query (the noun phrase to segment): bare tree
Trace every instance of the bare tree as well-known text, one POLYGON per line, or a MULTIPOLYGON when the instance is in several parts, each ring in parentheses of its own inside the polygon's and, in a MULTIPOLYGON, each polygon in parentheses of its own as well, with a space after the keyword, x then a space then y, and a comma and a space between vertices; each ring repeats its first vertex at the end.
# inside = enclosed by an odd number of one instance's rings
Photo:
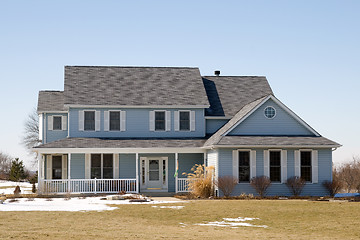
POLYGON ((22 143, 26 148, 30 154, 35 156, 32 150, 32 148, 40 144, 41 142, 39 139, 39 117, 35 108, 34 108, 28 116, 25 122, 24 129, 24 134, 22 139, 22 143))
POLYGON ((10 156, 4 153, 1 153, 0 151, 0 179, 8 179, 11 166, 13 158, 10 156))
POLYGON ((355 157, 354 156, 354 161, 343 164, 340 168, 340 178, 343 184, 345 190, 349 193, 357 188, 357 182, 359 177, 356 175, 358 175, 357 166, 358 164, 355 157))

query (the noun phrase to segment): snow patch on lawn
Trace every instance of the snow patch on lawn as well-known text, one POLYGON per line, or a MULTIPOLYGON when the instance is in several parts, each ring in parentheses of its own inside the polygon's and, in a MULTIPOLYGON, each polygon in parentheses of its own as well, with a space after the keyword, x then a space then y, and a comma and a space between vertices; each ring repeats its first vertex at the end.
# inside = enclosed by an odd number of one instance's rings
POLYGON ((20 198, 15 201, 6 200, 3 204, 0 204, 0 211, 69 211, 73 212, 80 211, 105 211, 117 209, 118 208, 110 205, 135 204, 156 204, 173 203, 178 201, 161 201, 139 202, 131 202, 128 200, 100 200, 104 197, 88 197, 86 198, 72 198, 68 200, 61 198, 53 198, 49 199, 45 198, 35 198, 30 200, 25 198, 20 198))
POLYGON ((235 228, 242 227, 255 227, 266 228, 269 226, 263 225, 254 225, 250 223, 245 222, 248 221, 258 220, 260 218, 246 218, 248 217, 242 218, 243 217, 239 217, 237 218, 223 218, 223 221, 216 221, 212 222, 195 224, 195 225, 204 226, 208 226, 227 227, 235 228))
MULTIPOLYGON (((14 182, 10 181, 0 180, 0 194, 13 194, 16 186, 20 186, 21 193, 24 194, 31 194, 32 192, 32 184, 28 182, 14 182)), ((36 186, 37 188, 37 183, 36 186)))
POLYGON ((158 208, 162 208, 162 209, 166 208, 171 209, 181 209, 185 207, 183 206, 153 206, 151 207, 158 208))

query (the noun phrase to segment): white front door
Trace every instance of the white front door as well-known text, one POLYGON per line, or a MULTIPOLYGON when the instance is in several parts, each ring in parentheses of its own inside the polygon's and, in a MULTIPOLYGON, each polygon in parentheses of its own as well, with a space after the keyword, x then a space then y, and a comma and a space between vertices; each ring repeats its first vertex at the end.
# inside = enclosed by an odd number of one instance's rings
POLYGON ((160 191, 167 190, 167 182, 168 178, 167 173, 168 166, 167 168, 168 159, 164 157, 143 157, 140 159, 141 167, 141 178, 140 176, 141 182, 141 189, 144 191, 160 191))

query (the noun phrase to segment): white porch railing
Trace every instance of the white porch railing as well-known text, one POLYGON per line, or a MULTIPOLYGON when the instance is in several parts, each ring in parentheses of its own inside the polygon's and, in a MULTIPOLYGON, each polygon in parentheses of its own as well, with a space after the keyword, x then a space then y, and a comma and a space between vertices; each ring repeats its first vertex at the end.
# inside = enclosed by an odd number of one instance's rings
POLYGON ((71 193, 115 193, 119 192, 124 191, 128 193, 137 193, 137 188, 136 179, 63 179, 61 180, 41 180, 40 183, 39 189, 42 194, 71 193))
POLYGON ((177 187, 176 192, 189 192, 189 183, 191 180, 187 178, 177 178, 177 187))

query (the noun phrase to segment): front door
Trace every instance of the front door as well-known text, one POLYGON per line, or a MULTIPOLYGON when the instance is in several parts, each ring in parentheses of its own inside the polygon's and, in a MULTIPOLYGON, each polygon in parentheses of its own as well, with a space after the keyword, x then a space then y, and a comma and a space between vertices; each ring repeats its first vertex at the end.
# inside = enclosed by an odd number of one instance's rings
POLYGON ((162 191, 167 190, 167 158, 161 157, 146 157, 142 158, 141 159, 141 189, 144 191, 162 191))

